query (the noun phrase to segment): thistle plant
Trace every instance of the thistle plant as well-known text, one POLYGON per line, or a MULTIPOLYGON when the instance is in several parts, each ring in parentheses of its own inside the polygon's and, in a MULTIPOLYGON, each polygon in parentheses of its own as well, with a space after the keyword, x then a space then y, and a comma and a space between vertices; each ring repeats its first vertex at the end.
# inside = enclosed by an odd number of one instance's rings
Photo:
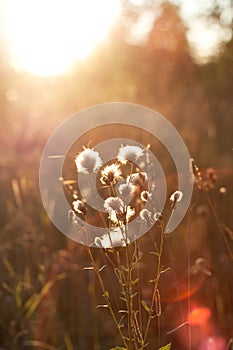
MULTIPOLYGON (((149 145, 144 151, 141 147, 134 145, 121 146, 114 161, 104 164, 99 153, 95 149, 85 148, 75 157, 75 163, 78 173, 87 174, 96 174, 96 183, 103 199, 103 206, 102 211, 97 211, 97 220, 103 224, 104 234, 89 237, 87 247, 92 269, 94 270, 103 296, 103 302, 96 307, 101 308, 107 308, 118 332, 121 342, 120 346, 113 349, 141 350, 146 348, 150 345, 155 349, 171 349, 169 344, 161 348, 160 339, 160 318, 162 310, 159 286, 161 276, 167 269, 162 263, 165 235, 165 224, 162 214, 158 211, 156 202, 152 193, 156 185, 156 179, 152 175, 152 182, 149 187, 148 172, 153 175, 153 165, 150 160, 149 145), (143 298, 143 281, 140 266, 143 262, 144 256, 148 254, 153 258, 153 275, 148 282, 151 286, 150 298, 143 298), (112 272, 112 283, 115 283, 119 293, 117 307, 107 285, 104 275, 105 268, 112 272), (147 232, 148 239, 151 243, 151 252, 142 252, 140 240, 141 232, 147 232), (97 261, 93 247, 97 247, 103 256, 104 264, 97 261), (131 221, 137 221, 138 232, 131 229, 131 221), (140 162, 144 155, 145 161, 140 162)), ((72 196, 72 208, 69 212, 69 218, 75 226, 78 234, 86 229, 83 222, 88 222, 93 215, 93 211, 89 208, 86 198, 82 198, 77 189, 69 185, 68 189, 72 196)), ((183 194, 177 190, 170 198, 172 211, 182 198, 183 194)), ((83 232, 85 236, 89 232, 83 232)), ((88 241, 82 240, 84 244, 88 241)))
MULTIPOLYGON (((216 171, 212 168, 208 168, 205 172, 201 171, 198 166, 192 158, 190 161, 191 174, 192 172, 194 182, 198 190, 202 192, 205 198, 212 213, 220 233, 223 239, 226 250, 233 261, 233 254, 232 249, 228 241, 227 235, 231 238, 231 231, 227 225, 221 222, 221 220, 216 210, 209 194, 216 186, 216 181, 218 176, 216 171)), ((227 190, 223 185, 219 189, 219 195, 222 196, 226 195, 227 190)))

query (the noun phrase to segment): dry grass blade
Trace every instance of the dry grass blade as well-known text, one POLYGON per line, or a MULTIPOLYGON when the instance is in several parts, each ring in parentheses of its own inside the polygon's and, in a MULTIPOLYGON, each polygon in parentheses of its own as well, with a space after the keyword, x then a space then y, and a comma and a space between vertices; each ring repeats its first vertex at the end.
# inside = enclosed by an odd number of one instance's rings
POLYGON ((26 317, 30 319, 35 311, 39 305, 44 296, 48 295, 47 294, 55 283, 59 280, 66 278, 67 274, 66 273, 62 273, 58 275, 54 278, 55 279, 50 280, 45 284, 40 293, 36 294, 35 294, 25 303, 24 307, 26 311, 26 317))

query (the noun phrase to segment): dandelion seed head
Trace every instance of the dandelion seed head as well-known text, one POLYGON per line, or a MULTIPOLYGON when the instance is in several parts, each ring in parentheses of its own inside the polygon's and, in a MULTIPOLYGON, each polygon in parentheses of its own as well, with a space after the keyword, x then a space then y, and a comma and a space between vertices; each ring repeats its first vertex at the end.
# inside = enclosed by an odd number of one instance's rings
POLYGON ((121 146, 118 153, 117 158, 121 163, 125 164, 128 162, 126 161, 136 162, 140 156, 141 157, 143 154, 143 150, 141 147, 133 145, 128 145, 126 146, 121 146))
POLYGON ((121 165, 113 163, 115 164, 108 165, 101 170, 101 175, 100 180, 103 185, 109 185, 113 183, 114 184, 120 179, 121 179, 122 172, 120 168, 120 166, 121 165))
POLYGON ((78 172, 83 173, 93 173, 97 171, 99 171, 98 170, 102 164, 102 161, 100 157, 99 152, 95 151, 94 150, 89 148, 85 148, 82 152, 79 153, 75 159, 75 161, 76 167, 78 172))
POLYGON ((104 208, 109 212, 115 211, 116 212, 122 212, 124 205, 123 201, 118 197, 108 197, 104 202, 104 208))

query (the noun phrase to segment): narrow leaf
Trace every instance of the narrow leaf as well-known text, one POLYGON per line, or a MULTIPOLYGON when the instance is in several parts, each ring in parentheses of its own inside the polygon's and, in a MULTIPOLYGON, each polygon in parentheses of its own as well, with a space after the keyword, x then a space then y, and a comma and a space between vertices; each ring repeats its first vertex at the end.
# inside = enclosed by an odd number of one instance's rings
POLYGON ((100 308, 108 308, 108 305, 106 304, 102 305, 98 305, 95 307, 100 308))
POLYGON ((56 275, 57 276, 53 279, 48 281, 41 290, 40 293, 32 295, 32 297, 28 300, 24 306, 25 309, 25 305, 30 307, 28 309, 26 312, 26 317, 30 319, 33 314, 36 310, 44 296, 48 293, 56 281, 63 279, 66 277, 66 273, 63 273, 56 275))
POLYGON ((20 282, 19 281, 16 287, 16 293, 15 298, 17 307, 20 308, 22 305, 21 293, 22 291, 22 283, 20 282))
POLYGON ((138 283, 139 282, 139 278, 137 278, 130 283, 133 285, 134 285, 138 283))
POLYGON ((100 273, 106 266, 107 265, 103 265, 99 270, 100 273))
POLYGON ((167 345, 160 348, 159 350, 170 350, 171 348, 171 343, 167 344, 167 345))
POLYGON ((2 260, 11 277, 14 277, 16 274, 12 266, 7 258, 3 257, 2 256, 2 260))
POLYGON ((74 350, 74 348, 71 341, 70 337, 67 333, 66 335, 65 333, 64 338, 66 346, 66 349, 69 350, 74 350))
POLYGON ((151 310, 144 300, 141 300, 141 303, 144 309, 149 313, 151 313, 151 310))

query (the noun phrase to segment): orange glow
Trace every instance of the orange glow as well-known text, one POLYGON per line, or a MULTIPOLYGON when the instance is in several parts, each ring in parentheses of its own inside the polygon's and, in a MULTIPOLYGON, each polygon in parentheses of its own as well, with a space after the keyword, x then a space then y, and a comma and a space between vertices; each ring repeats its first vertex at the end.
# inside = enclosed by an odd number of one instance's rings
POLYGON ((53 0, 48 1, 44 0, 38 0, 34 1, 26 0, 19 1, 15 0, 2 0, 2 7, 4 22, 4 26, 12 65, 17 69, 24 70, 37 75, 46 76, 60 74, 69 70, 76 60, 84 59, 89 56, 97 45, 105 40, 113 23, 116 19, 120 12, 120 5, 118 0, 109 1, 107 0, 97 1, 63 0, 59 1, 53 0))
POLYGON ((169 289, 165 292, 162 298, 163 301, 170 302, 179 301, 184 300, 189 298, 197 292, 203 285, 206 279, 206 277, 203 274, 196 276, 196 278, 192 280, 191 281, 190 289, 188 292, 187 284, 188 286, 187 276, 179 280, 169 289))
POLYGON ((188 318, 190 325, 197 325, 202 326, 206 324, 209 319, 211 315, 211 311, 209 308, 205 307, 199 307, 201 308, 196 308, 192 310, 188 317, 188 318))

